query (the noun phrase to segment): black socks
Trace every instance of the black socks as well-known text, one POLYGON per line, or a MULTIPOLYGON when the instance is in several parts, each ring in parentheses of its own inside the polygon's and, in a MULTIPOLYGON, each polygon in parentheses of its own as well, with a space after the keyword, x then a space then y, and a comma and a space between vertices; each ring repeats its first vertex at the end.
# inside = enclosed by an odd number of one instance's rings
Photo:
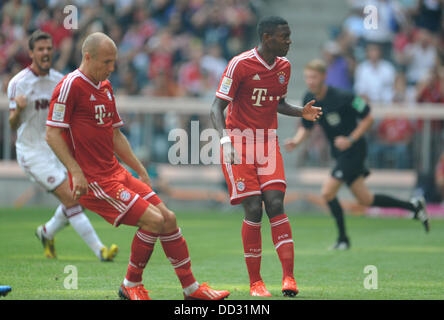
POLYGON ((384 195, 379 194, 375 194, 374 196, 374 200, 372 204, 372 206, 383 207, 392 207, 401 208, 415 212, 416 210, 415 206, 410 202, 401 200, 384 195))
POLYGON ((339 235, 338 241, 348 241, 348 239, 346 235, 345 226, 344 215, 343 210, 337 198, 334 198, 334 199, 328 202, 327 203, 334 218, 335 219, 339 235))

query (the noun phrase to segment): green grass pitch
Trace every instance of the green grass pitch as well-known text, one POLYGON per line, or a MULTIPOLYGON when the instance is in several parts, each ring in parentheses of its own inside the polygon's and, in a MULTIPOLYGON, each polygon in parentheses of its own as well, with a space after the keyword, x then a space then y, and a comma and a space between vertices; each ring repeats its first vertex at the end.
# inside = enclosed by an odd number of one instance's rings
MULTIPOLYGON (((295 242, 295 275, 301 292, 295 299, 444 299, 444 220, 432 220, 430 235, 426 234, 419 222, 406 219, 347 217, 347 224, 352 243, 352 249, 344 252, 327 251, 336 236, 332 219, 324 214, 304 214, 288 212, 295 242), (374 265, 377 269, 377 289, 364 289, 364 280, 369 275, 363 272, 366 265, 374 265)), ((113 263, 104 263, 99 261, 70 226, 63 230, 56 236, 57 260, 45 259, 40 243, 34 235, 35 228, 50 218, 53 210, 44 208, 9 209, 3 208, 0 212, 0 285, 10 285, 13 289, 9 295, 0 299, 90 299, 111 300, 118 299, 117 291, 125 275, 135 228, 124 226, 114 228, 93 212, 87 213, 102 241, 107 245, 115 242, 121 250, 113 263), (65 278, 73 274, 64 272, 66 266, 76 266, 78 278, 78 289, 68 289, 64 288, 65 278)), ((248 277, 243 256, 241 236, 242 212, 222 212, 208 210, 200 212, 175 212, 189 247, 194 274, 199 282, 208 282, 213 288, 231 290, 230 300, 250 299, 248 277)), ((183 299, 181 287, 158 242, 144 274, 144 283, 153 299, 169 300, 183 299)), ((264 218, 262 226, 262 276, 273 297, 264 299, 284 299, 281 294, 281 267, 272 243, 268 219, 264 218)))

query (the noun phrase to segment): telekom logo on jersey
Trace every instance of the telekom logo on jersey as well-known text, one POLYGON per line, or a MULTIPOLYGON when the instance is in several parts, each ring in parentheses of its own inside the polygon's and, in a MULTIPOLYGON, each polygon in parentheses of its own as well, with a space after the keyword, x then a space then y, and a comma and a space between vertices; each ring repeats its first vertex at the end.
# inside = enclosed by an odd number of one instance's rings
MULTIPOLYGON (((220 137, 218 131, 213 128, 208 128, 200 131, 199 125, 199 121, 191 121, 191 126, 190 135, 185 129, 177 128, 170 130, 168 137, 168 141, 175 142, 168 150, 168 157, 169 163, 174 165, 183 164, 221 165, 221 152, 220 137)), ((232 144, 237 152, 238 158, 235 164, 259 164, 258 175, 264 175, 273 174, 276 169, 276 160, 274 151, 277 147, 276 131, 273 129, 268 130, 260 129, 257 130, 249 129, 242 130, 238 129, 231 130, 227 128, 226 133, 234 138, 232 144), (241 154, 245 154, 243 158, 239 159, 241 154)))
POLYGON ((255 88, 254 87, 253 92, 251 99, 254 101, 253 106, 261 107, 264 106, 260 103, 266 101, 267 99, 270 101, 279 101, 281 97, 279 96, 267 96, 267 91, 269 91, 265 88, 255 88))

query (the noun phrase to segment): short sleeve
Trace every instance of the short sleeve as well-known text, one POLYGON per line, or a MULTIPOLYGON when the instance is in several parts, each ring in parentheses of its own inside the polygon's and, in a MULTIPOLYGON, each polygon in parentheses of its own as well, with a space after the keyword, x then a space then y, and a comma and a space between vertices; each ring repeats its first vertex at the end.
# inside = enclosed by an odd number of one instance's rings
POLYGON ((370 108, 368 104, 366 103, 364 99, 358 96, 352 96, 351 98, 351 102, 350 104, 353 110, 357 115, 361 119, 367 116, 370 112, 370 108))
POLYGON ((235 96, 242 78, 242 61, 237 56, 230 61, 225 70, 219 83, 218 88, 216 92, 216 96, 220 98, 231 102, 235 96))
POLYGON ((16 109, 17 105, 16 104, 15 97, 20 95, 23 94, 21 89, 20 82, 14 79, 12 80, 11 80, 8 86, 7 91, 8 98, 9 104, 9 109, 12 110, 16 109))
POLYGON ((73 111, 75 107, 76 95, 77 91, 75 79, 69 78, 67 77, 57 85, 53 92, 51 100, 50 105, 48 116, 46 123, 47 126, 66 128, 70 128, 71 116, 73 111))
POLYGON ((287 58, 286 60, 288 64, 288 66, 286 70, 286 76, 285 74, 286 79, 286 83, 283 95, 282 94, 282 98, 286 98, 287 97, 288 85, 290 81, 291 77, 291 65, 287 58))

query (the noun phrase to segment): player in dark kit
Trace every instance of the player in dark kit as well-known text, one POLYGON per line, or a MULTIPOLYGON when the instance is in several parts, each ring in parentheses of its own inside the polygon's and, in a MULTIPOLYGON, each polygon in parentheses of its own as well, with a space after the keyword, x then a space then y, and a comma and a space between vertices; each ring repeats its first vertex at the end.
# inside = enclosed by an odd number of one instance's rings
MULTIPOLYGON (((330 177, 324 182, 322 189, 322 196, 326 202, 336 222, 339 235, 337 243, 331 248, 341 250, 350 248, 350 242, 346 232, 343 210, 336 196, 341 185, 345 182, 360 204, 367 206, 388 207, 396 207, 408 210, 413 213, 413 218, 421 221, 428 233, 429 229, 429 221, 424 198, 414 198, 409 201, 404 201, 382 194, 372 194, 364 183, 365 179, 370 173, 365 164, 367 152, 367 144, 363 135, 371 127, 373 120, 369 105, 361 98, 350 93, 328 86, 324 83, 325 78, 326 66, 322 60, 313 60, 306 65, 304 72, 305 81, 309 91, 304 96, 304 103, 315 99, 323 109, 323 116, 318 120, 330 144, 332 155, 336 161, 330 177)), ((310 131, 315 123, 302 119, 302 124, 293 138, 286 141, 284 146, 289 153, 309 136, 310 131)))

